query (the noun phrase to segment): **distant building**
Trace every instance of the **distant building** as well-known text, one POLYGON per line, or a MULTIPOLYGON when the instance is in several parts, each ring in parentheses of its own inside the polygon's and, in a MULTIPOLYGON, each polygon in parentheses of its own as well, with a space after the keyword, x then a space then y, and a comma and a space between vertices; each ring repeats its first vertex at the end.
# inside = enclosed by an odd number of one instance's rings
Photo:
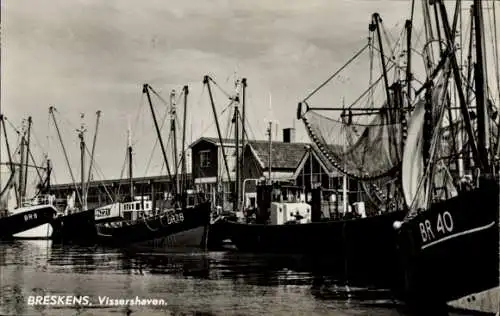
MULTIPOLYGON (((269 150, 271 146, 271 174, 272 180, 283 181, 309 189, 313 186, 320 183, 324 189, 342 192, 342 176, 322 154, 314 144, 299 142, 295 142, 295 129, 288 128, 283 130, 283 136, 282 141, 272 141, 271 145, 265 140, 246 140, 242 153, 241 187, 245 189, 245 204, 253 204, 255 200, 255 182, 250 179, 258 179, 269 176, 269 150)), ((222 143, 217 137, 200 137, 189 146, 190 156, 191 173, 186 176, 189 185, 212 196, 212 201, 218 201, 223 200, 230 208, 230 197, 236 177, 236 155, 234 139, 223 139, 222 143), (224 191, 223 196, 216 196, 216 192, 224 191), (224 161, 223 148, 226 154, 226 161, 224 161)), ((130 195, 129 179, 91 181, 89 189, 88 200, 89 207, 110 203, 112 198, 116 200, 124 200, 130 195)), ((138 178, 133 179, 135 195, 152 198, 153 192, 157 200, 162 198, 171 191, 173 187, 167 175, 138 178)), ((71 184, 53 185, 52 189, 58 198, 64 198, 69 195, 75 190, 75 186, 71 184)), ((349 180, 350 197, 358 191, 357 181, 349 180)))

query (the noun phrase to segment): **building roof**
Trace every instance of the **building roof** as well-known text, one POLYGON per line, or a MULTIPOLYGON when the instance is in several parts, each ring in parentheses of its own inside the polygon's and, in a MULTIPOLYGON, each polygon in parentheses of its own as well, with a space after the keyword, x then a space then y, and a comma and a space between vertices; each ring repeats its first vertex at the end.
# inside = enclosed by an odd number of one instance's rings
MULTIPOLYGON (((276 142, 272 142, 272 159, 271 157, 272 168, 283 169, 289 169, 291 170, 297 168, 305 152, 306 152, 308 143, 294 143, 276 142)), ((269 162, 269 142, 266 140, 247 140, 247 144, 249 145, 261 168, 267 171, 269 162)), ((201 137, 191 144, 190 148, 198 144, 203 141, 209 142, 220 147, 221 143, 218 137, 201 137)), ((224 146, 235 146, 235 142, 234 138, 223 138, 222 142, 224 146)))
MULTIPOLYGON (((191 148, 196 145, 203 141, 211 143, 215 145, 215 146, 219 146, 222 144, 221 143, 218 137, 201 137, 199 138, 189 145, 189 148, 191 148)), ((222 140, 223 142, 224 147, 225 146, 230 145, 228 146, 233 146, 236 144, 235 143, 234 139, 228 138, 223 138, 222 140)))
MULTIPOLYGON (((307 150, 307 143, 294 143, 276 142, 272 142, 271 147, 271 167, 277 169, 286 169, 295 170, 298 166, 304 154, 307 150)), ((249 145, 254 155, 257 159, 260 165, 263 170, 268 170, 269 160, 269 141, 249 141, 249 145)))
MULTIPOLYGON (((123 178, 121 179, 114 179, 98 180, 94 180, 90 181, 89 186, 91 187, 104 186, 124 184, 129 184, 129 178, 123 178)), ((133 178, 133 182, 137 184, 142 183, 148 183, 149 181, 160 182, 170 182, 170 179, 168 175, 157 175, 159 176, 136 177, 133 178)), ((51 188, 55 190, 60 189, 74 189, 75 185, 72 183, 64 183, 60 184, 51 184, 51 188)), ((192 176, 190 172, 186 174, 187 179, 191 179, 192 176)), ((77 183, 77 187, 81 184, 77 183)))

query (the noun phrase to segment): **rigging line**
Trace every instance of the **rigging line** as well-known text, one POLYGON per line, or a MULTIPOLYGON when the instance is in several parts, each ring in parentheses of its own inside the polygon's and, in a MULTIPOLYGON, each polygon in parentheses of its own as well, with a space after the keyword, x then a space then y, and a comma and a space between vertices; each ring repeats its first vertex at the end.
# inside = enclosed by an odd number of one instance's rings
MULTIPOLYGON (((107 189, 107 186, 106 186, 104 181, 102 180, 106 178, 104 174, 100 168, 97 163, 94 162, 93 167, 94 171, 98 174, 98 177, 100 172, 101 179, 100 181, 98 180, 94 182, 99 182, 100 182, 103 187, 108 195, 108 197, 112 199, 113 200, 111 195, 107 189)), ((91 156, 91 154, 88 148, 85 143, 85 150, 87 154, 87 155, 91 156)), ((90 182, 90 179, 88 179, 86 180, 90 182)), ((91 181, 93 182, 95 181, 91 181)))
MULTIPOLYGON (((229 104, 218 114, 218 117, 222 116, 231 106, 233 104, 234 100, 231 100, 229 104)), ((201 135, 202 135, 210 129, 215 123, 216 122, 212 122, 211 124, 204 129, 201 133, 201 135)))
POLYGON ((386 43, 391 49, 391 56, 392 54, 391 58, 394 57, 396 50, 401 43, 406 30, 403 27, 398 37, 397 41, 395 41, 391 38, 389 38, 390 36, 387 31, 383 23, 381 22, 382 30, 386 43), (393 43, 394 42, 395 42, 393 46, 391 47, 391 39, 393 43))
MULTIPOLYGON (((164 169, 166 165, 165 166, 165 161, 163 161, 161 166, 160 173, 161 174, 162 174, 164 169)), ((167 140, 167 143, 170 143, 171 141, 172 133, 169 133, 169 136, 167 140)), ((168 148, 166 149, 170 149, 170 146, 169 148, 167 144, 167 146, 168 148)))
POLYGON ((493 36, 494 49, 496 73, 497 88, 499 107, 500 105, 500 67, 498 42, 499 40, 497 31, 496 14, 496 9, 495 5, 496 1, 493 1, 492 8, 493 10, 491 19, 493 20, 493 31, 492 38, 493 36))
MULTIPOLYGON (((380 75, 376 81, 367 89, 352 103, 346 108, 349 109, 350 109, 355 105, 371 90, 383 79, 383 75, 380 75)), ((393 68, 397 65, 396 64, 392 64, 387 68, 387 72, 388 72, 393 68)))
MULTIPOLYGON (((131 129, 134 130, 138 129, 137 125, 141 116, 142 110, 141 112, 143 105, 144 107, 144 94, 141 93, 140 98, 139 106, 137 108, 136 115, 135 113, 135 118, 133 124, 131 124, 131 129)), ((133 140, 132 145, 135 145, 138 141, 138 140, 144 136, 144 135, 139 136, 141 137, 135 137, 136 139, 135 143, 133 140)))
MULTIPOLYGON (((155 137, 155 141, 153 145, 148 162, 146 166, 145 173, 146 174, 149 169, 152 158, 155 152, 158 145, 159 141, 158 137, 155 137)), ((164 126, 167 121, 169 115, 169 111, 168 107, 165 111, 159 130, 160 130, 160 134, 163 130, 164 126)), ((167 143, 167 148, 169 145, 169 143, 167 143)), ((169 140, 170 142, 170 137, 169 140)))
POLYGON ((4 117, 4 121, 8 121, 7 122, 11 127, 14 131, 15 132, 19 135, 21 134, 20 128, 19 130, 7 117, 4 117))
POLYGON ((228 93, 224 90, 222 88, 211 76, 208 76, 209 80, 213 82, 213 83, 227 98, 231 99, 233 98, 231 94, 228 93))
MULTIPOLYGON (((376 81, 369 87, 353 102, 350 105, 345 108, 347 109, 352 109, 354 105, 355 105, 363 98, 383 79, 383 75, 380 75, 376 81)), ((391 64, 387 70, 388 71, 395 67, 395 64, 392 65, 391 64)), ((306 105, 310 107, 310 105, 308 102, 304 102, 306 105)))
POLYGON ((77 130, 79 130, 80 126, 77 126, 75 125, 60 112, 58 110, 55 106, 54 108, 54 112, 57 112, 60 116, 59 118, 64 121, 68 124, 70 128, 77 130))
POLYGON ((32 124, 32 137, 35 141, 35 144, 33 145, 40 147, 38 148, 42 149, 42 153, 43 152, 44 146, 41 145, 41 143, 36 135, 38 134, 34 131, 34 127, 32 124))
POLYGON ((327 84, 334 78, 350 64, 362 54, 370 45, 368 42, 364 47, 363 47, 341 67, 332 75, 325 81, 319 86, 306 96, 303 100, 303 102, 305 102, 313 95, 327 84))
POLYGON ((118 194, 119 191, 121 187, 121 180, 123 179, 123 175, 125 171, 126 165, 127 167, 128 155, 128 150, 126 147, 125 152, 125 158, 123 163, 122 166, 120 173, 118 186, 116 190, 115 195, 118 194))
MULTIPOLYGON (((251 137, 250 139, 247 131, 247 129, 246 127, 244 133, 248 144, 248 140, 252 140, 251 137)), ((251 127, 248 121, 248 118, 245 118, 245 122, 248 122, 248 128, 253 135, 253 130, 252 132, 251 127)), ((243 118, 241 117, 239 118, 240 122, 243 122, 243 118)), ((255 140, 255 136, 252 137, 254 137, 253 140, 255 140)))
MULTIPOLYGON (((165 106, 170 107, 170 103, 163 99, 160 94, 156 92, 152 87, 151 89, 152 91, 156 96, 165 106)), ((184 92, 183 88, 177 98, 176 103, 177 105, 180 101, 182 96, 183 96, 184 92)))

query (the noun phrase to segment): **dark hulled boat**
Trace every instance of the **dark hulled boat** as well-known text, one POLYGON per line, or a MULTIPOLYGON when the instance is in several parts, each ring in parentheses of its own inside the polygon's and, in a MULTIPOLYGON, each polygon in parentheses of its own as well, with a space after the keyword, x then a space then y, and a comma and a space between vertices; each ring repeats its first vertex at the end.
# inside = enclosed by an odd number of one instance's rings
POLYGON ((429 209, 417 215, 403 224, 401 229, 399 238, 404 276, 403 291, 403 298, 414 304, 420 304, 424 302, 448 302, 462 297, 498 286, 500 268, 498 263, 499 239, 498 221, 499 189, 495 179, 482 179, 479 188, 471 191, 462 193, 451 199, 431 205, 429 209))
POLYGON ((311 205, 298 202, 294 199, 287 201, 282 198, 286 197, 290 200, 289 187, 265 184, 259 184, 258 189, 256 223, 230 221, 226 220, 224 228, 236 249, 243 252, 298 255, 328 261, 329 269, 335 270, 347 280, 352 283, 357 283, 392 286, 395 281, 389 277, 397 266, 397 253, 396 242, 397 234, 392 228, 394 221, 401 220, 405 214, 397 211, 374 216, 363 217, 355 213, 347 213, 344 218, 340 218, 335 220, 321 219, 321 188, 313 188, 311 205), (283 217, 283 213, 289 213, 285 221, 275 220, 283 217), (272 190, 284 193, 272 194, 274 198, 270 200, 272 190), (303 217, 298 220, 293 219, 303 217))
POLYGON ((56 217, 52 222, 54 232, 51 239, 56 243, 86 245, 92 245, 96 243, 97 239, 97 233, 95 225, 96 224, 95 217, 95 209, 88 209, 90 210, 81 211, 56 217))
MULTIPOLYGON (((440 306, 468 295, 498 288, 500 277, 499 254, 499 208, 498 161, 494 158, 499 148, 497 108, 489 98, 486 67, 485 42, 482 1, 474 0, 471 12, 471 34, 475 34, 475 62, 469 65, 469 73, 474 72, 474 92, 469 91, 471 83, 463 81, 454 46, 453 26, 449 23, 445 5, 441 0, 433 2, 446 36, 446 50, 442 51, 439 63, 432 77, 428 78, 423 90, 425 95, 413 110, 409 130, 410 137, 405 147, 402 169, 402 185, 409 211, 404 221, 399 224, 399 244, 404 281, 402 285, 402 297, 414 306, 440 306), (457 121, 446 125, 443 120, 444 113, 453 106, 449 96, 450 90, 455 92, 458 97, 455 105, 460 111, 457 121), (457 146, 454 142, 461 139, 454 135, 463 135, 464 148, 460 148, 461 156, 451 155, 449 149, 457 146), (453 180, 449 171, 454 164, 459 164, 458 171, 453 180), (454 88, 448 89, 449 79, 453 75, 454 88), (438 193, 444 189, 445 197, 438 193), (471 102, 475 98, 475 107, 471 102), (443 170, 448 171, 443 177, 443 170), (474 97, 468 98, 470 92, 474 97)), ((469 307, 473 307, 476 297, 471 297, 469 307)), ((498 306, 490 313, 498 313, 498 306)))
MULTIPOLYGON (((206 248, 206 244, 208 239, 211 209, 210 202, 203 201, 194 205, 180 208, 161 211, 151 215, 145 214, 137 218, 123 219, 119 221, 116 220, 111 222, 97 224, 97 239, 99 244, 107 246, 128 248, 129 250, 146 251, 160 251, 171 250, 176 248, 189 249, 195 249, 206 248)), ((139 215, 138 213, 134 214, 130 215, 139 215)))

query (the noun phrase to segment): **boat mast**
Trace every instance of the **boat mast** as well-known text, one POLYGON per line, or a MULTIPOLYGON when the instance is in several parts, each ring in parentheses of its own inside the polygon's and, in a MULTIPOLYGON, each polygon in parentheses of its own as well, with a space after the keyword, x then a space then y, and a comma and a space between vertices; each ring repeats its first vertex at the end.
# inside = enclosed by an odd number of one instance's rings
POLYGON ((47 194, 49 194, 51 189, 51 176, 52 170, 51 159, 49 158, 47 158, 46 165, 47 171, 46 186, 47 194))
POLYGON ((83 204, 81 195, 77 187, 75 177, 73 173, 66 149, 62 140, 62 138, 54 113, 56 110, 54 106, 50 106, 49 109, 49 116, 51 116, 58 136, 59 141, 61 145, 64 155, 65 159, 70 175, 73 185, 74 186, 76 195, 81 204, 83 204))
MULTIPOLYGON (((344 215, 347 214, 348 210, 348 205, 347 196, 348 186, 347 175, 343 173, 342 182, 342 193, 343 211, 344 215)), ((343 144, 343 150, 345 153, 346 149, 346 139, 344 139, 343 144)), ((345 110, 345 99, 346 98, 342 97, 342 106, 345 110)), ((346 164, 344 161, 344 171, 346 168, 346 164)), ((312 166, 311 168, 311 174, 312 172, 312 166)))
MULTIPOLYGON (((240 150, 239 127, 239 95, 238 91, 237 92, 233 99, 234 103, 234 111, 233 122, 235 125, 235 159, 236 163, 235 178, 234 197, 233 210, 235 213, 238 209, 239 204, 240 180, 240 150)), ((238 90, 239 83, 238 79, 235 84, 236 91, 238 90)))
POLYGON ((183 116, 183 120, 182 129, 183 127, 182 136, 182 153, 181 160, 182 164, 181 171, 181 186, 183 193, 187 188, 186 181, 187 176, 186 157, 186 144, 185 146, 186 138, 186 131, 187 109, 187 100, 189 92, 188 86, 186 84, 183 88, 184 97, 183 116))
POLYGON ((85 192, 85 201, 87 201, 88 192, 89 190, 91 177, 92 173, 93 163, 94 163, 95 149, 98 132, 99 123, 100 121, 101 112, 100 110, 96 112, 96 124, 94 133, 93 142, 91 153, 90 162, 88 172, 86 187, 85 192))
MULTIPOLYGON (((32 123, 32 118, 30 115, 28 118, 27 137, 25 145, 26 145, 24 154, 25 158, 24 157, 25 165, 21 167, 24 168, 24 175, 23 184, 22 188, 23 188, 22 194, 23 198, 26 195, 28 174, 28 168, 30 152, 31 131, 32 123)), ((36 165, 34 161, 33 160, 34 165, 36 165)))
POLYGON ((462 74, 459 67, 455 53, 453 50, 454 44, 454 38, 451 32, 445 5, 444 6, 443 0, 436 0, 435 4, 440 6, 441 17, 448 47, 450 61, 453 73, 459 99, 461 113, 464 120, 465 128, 467 132, 468 141, 475 161, 480 167, 483 163, 479 153, 469 112, 467 100, 465 98, 462 82, 462 74))
MULTIPOLYGON (((238 167, 242 173, 243 170, 244 162, 244 153, 246 141, 246 127, 245 123, 246 119, 246 94, 247 80, 246 78, 242 78, 241 82, 242 94, 242 105, 241 122, 242 126, 241 130, 241 144, 242 152, 241 156, 240 163, 238 167)), ((242 201, 244 200, 243 196, 244 192, 242 187, 242 201)))
POLYGON ((487 97, 487 70, 485 60, 486 53, 483 26, 484 27, 482 1, 478 0, 474 0, 473 8, 474 12, 475 36, 476 51, 475 78, 476 102, 478 130, 478 149, 481 160, 483 164, 483 172, 490 172, 490 157, 489 153, 490 145, 490 137, 489 116, 488 109, 486 105, 487 97))
POLYGON ((133 172, 133 154, 132 137, 132 133, 130 124, 130 120, 128 123, 128 138, 127 154, 128 166, 128 173, 130 201, 133 201, 134 197, 134 193, 133 172))
MULTIPOLYGON (((81 181, 81 205, 82 211, 87 209, 87 201, 85 189, 86 188, 85 179, 85 148, 86 148, 84 135, 87 130, 84 124, 82 120, 82 122, 80 127, 81 128, 77 130, 78 134, 78 138, 80 139, 80 163, 81 171, 80 169, 81 181)), ((84 114, 81 114, 81 119, 83 120, 84 116, 84 114)))
MULTIPOLYGON (((408 105, 410 105, 412 100, 412 87, 411 58, 411 54, 412 48, 411 44, 412 38, 412 20, 406 20, 405 26, 407 33, 407 48, 406 46, 407 56, 406 79, 407 89, 407 93, 408 105)), ((404 108, 403 104, 399 105, 404 108)), ((412 13, 412 17, 413 19, 413 15, 412 13)))
MULTIPOLYGON (((149 90, 152 89, 149 85, 150 84, 144 84, 143 87, 143 93, 145 93, 147 97, 150 108, 152 114, 153 120, 157 134, 158 140, 159 141, 167 171, 169 177, 170 183, 174 184, 174 180, 172 176, 170 168, 167 157, 165 148, 158 123, 156 117, 156 116, 151 99, 150 93, 149 90)), ((178 194, 177 193, 175 185, 173 186, 174 196, 178 194)))
POLYGON ((24 167, 25 161, 24 163, 25 154, 24 156, 25 148, 25 135, 24 126, 23 128, 20 143, 20 150, 19 155, 20 153, 19 173, 18 178, 19 176, 18 183, 18 195, 20 203, 22 204, 22 200, 24 197, 23 191, 24 191, 23 187, 24 181, 24 167))
POLYGON ((272 181, 272 120, 270 120, 269 119, 267 132, 268 136, 268 173, 269 183, 273 182, 272 181))
POLYGON ((174 175, 175 179, 176 192, 180 192, 178 172, 179 170, 178 162, 177 145, 176 121, 176 102, 175 100, 176 94, 175 90, 172 90, 170 94, 170 105, 171 127, 172 138, 173 158, 173 162, 175 167, 175 171, 174 175))
POLYGON ((377 34, 378 41, 381 61, 382 71, 386 96, 387 101, 389 108, 391 108, 390 103, 391 105, 391 99, 389 83, 388 76, 387 67, 386 67, 384 51, 383 46, 381 33, 380 29, 380 25, 381 19, 379 14, 375 12, 372 16, 372 23, 370 26, 370 30, 376 30, 377 34))
POLYGON ((221 146, 222 153, 225 167, 228 179, 228 182, 231 183, 231 179, 227 160, 226 153, 224 146, 224 142, 222 136, 220 128, 220 126, 217 114, 210 84, 210 80, 213 80, 207 75, 205 75, 203 81, 203 82, 207 87, 212 108, 216 125, 218 136, 221 146))

